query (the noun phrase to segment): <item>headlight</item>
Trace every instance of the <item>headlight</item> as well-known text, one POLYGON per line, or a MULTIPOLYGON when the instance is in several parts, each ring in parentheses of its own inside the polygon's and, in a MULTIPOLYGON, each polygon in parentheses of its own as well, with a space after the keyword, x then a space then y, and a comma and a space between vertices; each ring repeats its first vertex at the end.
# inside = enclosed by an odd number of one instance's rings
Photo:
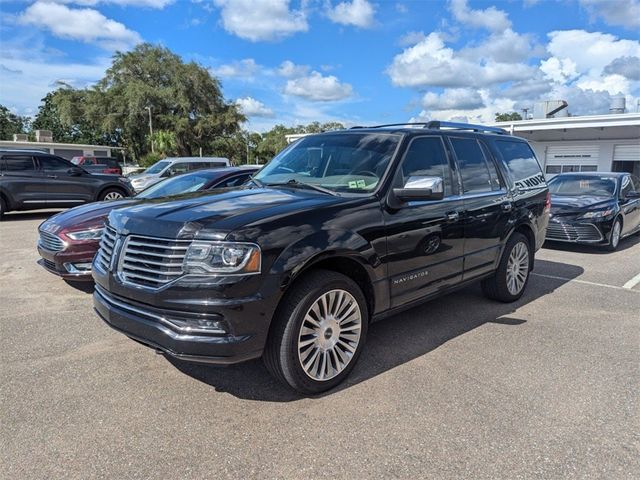
POLYGON ((261 265, 261 252, 259 246, 249 243, 194 241, 188 249, 184 261, 184 272, 190 274, 251 274, 260 273, 261 265))
POLYGON ((96 229, 93 229, 66 233, 66 236, 74 240, 98 240, 101 238, 104 228, 100 228, 96 229))
POLYGON ((580 218, 584 219, 597 218, 601 218, 606 217, 613 214, 614 213, 614 209, 605 209, 607 210, 602 210, 590 211, 583 214, 580 218))

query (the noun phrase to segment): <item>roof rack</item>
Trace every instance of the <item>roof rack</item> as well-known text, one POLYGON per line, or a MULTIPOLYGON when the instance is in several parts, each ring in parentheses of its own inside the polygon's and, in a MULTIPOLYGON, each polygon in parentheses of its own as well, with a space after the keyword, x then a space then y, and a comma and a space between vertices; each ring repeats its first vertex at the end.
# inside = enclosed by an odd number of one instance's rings
POLYGON ((454 122, 431 121, 429 122, 411 122, 387 124, 377 125, 369 127, 361 126, 354 126, 350 129, 373 128, 380 128, 400 126, 421 126, 422 128, 433 129, 441 129, 443 128, 461 130, 468 130, 478 132, 489 132, 502 135, 510 135, 507 131, 498 127, 493 127, 474 124, 454 122))
POLYGON ((501 128, 497 127, 493 127, 474 124, 454 122, 431 121, 427 124, 426 128, 433 129, 437 129, 446 128, 460 130, 469 130, 477 132, 489 132, 504 135, 510 134, 505 130, 501 128))

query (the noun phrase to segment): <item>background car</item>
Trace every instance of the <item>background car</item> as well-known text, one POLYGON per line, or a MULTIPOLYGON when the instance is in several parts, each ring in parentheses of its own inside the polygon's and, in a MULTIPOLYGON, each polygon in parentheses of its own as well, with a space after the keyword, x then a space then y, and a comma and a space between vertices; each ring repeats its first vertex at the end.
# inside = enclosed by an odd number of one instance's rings
POLYGON ((122 175, 123 171, 121 166, 117 159, 113 157, 101 156, 78 156, 72 158, 71 162, 78 166, 80 166, 87 171, 91 173, 97 173, 122 175))
POLYGON ((63 208, 96 201, 120 199, 135 194, 129 180, 122 176, 92 174, 63 158, 38 151, 20 150, 0 150, 0 215, 13 210, 29 210, 47 208, 63 208))
POLYGON ((627 173, 569 173, 557 175, 548 184, 552 195, 550 220, 545 240, 596 245, 603 246, 612 251, 618 247, 620 239, 640 231, 640 179, 627 173))
POLYGON ((39 239, 38 248, 41 258, 38 263, 52 273, 67 279, 84 280, 91 280, 91 262, 99 246, 99 242, 106 217, 112 209, 156 199, 181 194, 242 185, 246 181, 257 171, 258 167, 231 167, 218 169, 202 170, 166 179, 150 187, 134 197, 117 201, 95 203, 74 208, 51 217, 39 227, 39 239))
POLYGON ((166 158, 159 161, 141 173, 130 175, 133 187, 138 192, 166 178, 176 175, 203 169, 221 167, 227 167, 231 164, 228 159, 220 157, 180 157, 178 158, 166 158))

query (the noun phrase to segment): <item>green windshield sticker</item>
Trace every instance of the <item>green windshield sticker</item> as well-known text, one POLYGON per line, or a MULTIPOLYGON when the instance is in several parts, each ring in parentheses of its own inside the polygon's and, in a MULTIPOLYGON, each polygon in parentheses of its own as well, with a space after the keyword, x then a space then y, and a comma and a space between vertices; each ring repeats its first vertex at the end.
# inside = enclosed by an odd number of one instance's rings
POLYGON ((348 183, 348 187, 351 188, 358 188, 358 185, 356 181, 349 181, 348 183))
POLYGON ((364 180, 361 179, 357 181, 357 187, 360 188, 365 188, 366 186, 366 184, 364 180))

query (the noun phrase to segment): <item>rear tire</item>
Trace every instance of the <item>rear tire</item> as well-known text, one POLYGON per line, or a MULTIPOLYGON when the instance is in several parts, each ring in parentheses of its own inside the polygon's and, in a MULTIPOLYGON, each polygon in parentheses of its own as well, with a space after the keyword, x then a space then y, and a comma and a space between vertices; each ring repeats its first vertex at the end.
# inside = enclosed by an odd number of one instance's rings
POLYGON ((122 190, 115 188, 109 188, 101 193, 98 199, 100 201, 106 201, 117 200, 124 199, 125 195, 122 190))
POLYGON ((284 384, 304 394, 317 394, 335 387, 347 377, 356 363, 365 342, 368 323, 368 313, 366 300, 359 286, 349 277, 333 271, 316 270, 301 277, 282 300, 275 315, 263 357, 266 367, 274 377, 284 384))
POLYGON ((7 212, 7 206, 5 201, 3 197, 0 196, 0 220, 2 220, 5 212, 7 212))
POLYGON ((509 239, 506 245, 498 267, 493 276, 482 281, 482 288, 485 295, 491 299, 506 303, 514 302, 522 296, 526 288, 530 275, 530 262, 532 254, 531 247, 527 238, 522 234, 516 232, 509 239))
POLYGON ((622 230, 622 224, 619 218, 614 222, 611 232, 610 240, 609 244, 605 246, 605 250, 612 252, 618 249, 622 230))

